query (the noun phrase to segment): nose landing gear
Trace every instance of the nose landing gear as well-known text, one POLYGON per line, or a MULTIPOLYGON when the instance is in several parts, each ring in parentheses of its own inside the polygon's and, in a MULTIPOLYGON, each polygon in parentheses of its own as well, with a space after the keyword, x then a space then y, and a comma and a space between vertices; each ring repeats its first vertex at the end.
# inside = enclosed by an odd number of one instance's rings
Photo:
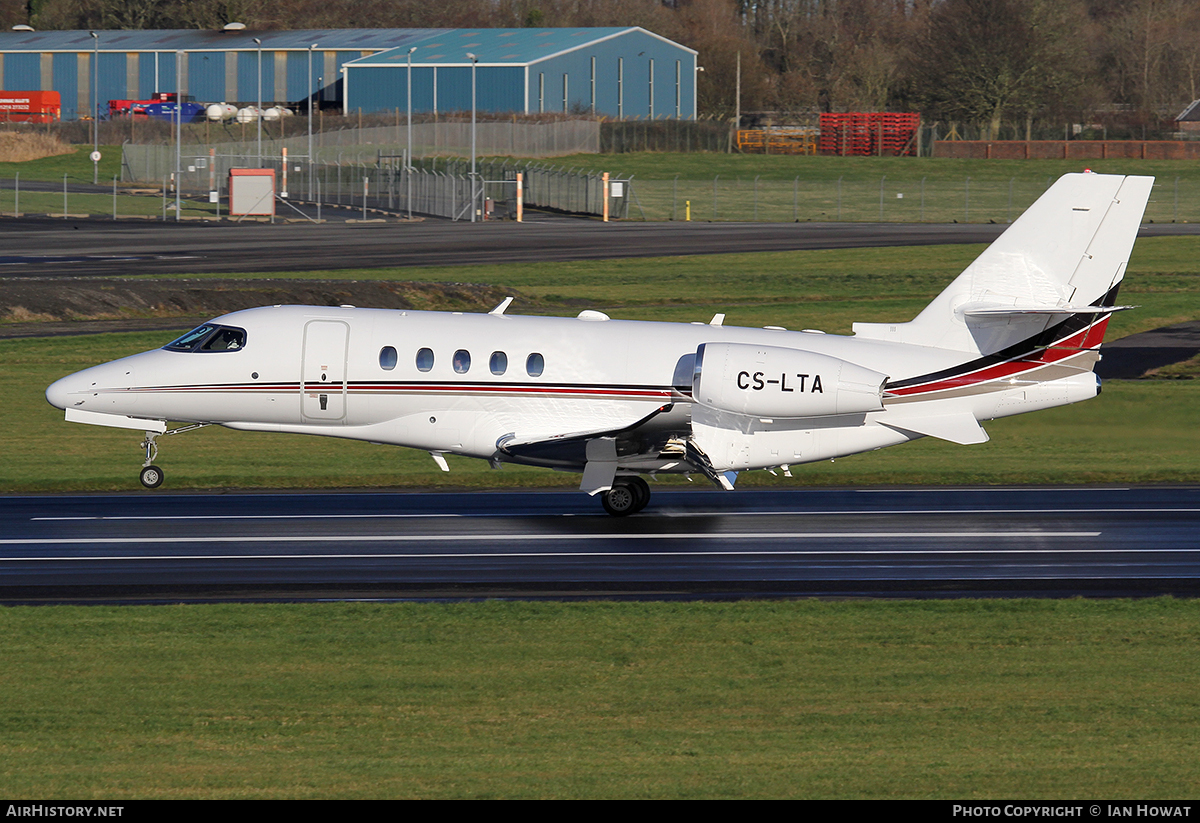
MULTIPOLYGON (((146 431, 144 440, 140 445, 145 451, 145 459, 139 478, 142 485, 149 489, 155 489, 162 485, 164 478, 164 472, 153 463, 157 456, 158 450, 156 439, 159 435, 159 432, 146 431)), ((171 435, 205 427, 210 424, 199 423, 187 425, 163 432, 164 435, 171 435)))

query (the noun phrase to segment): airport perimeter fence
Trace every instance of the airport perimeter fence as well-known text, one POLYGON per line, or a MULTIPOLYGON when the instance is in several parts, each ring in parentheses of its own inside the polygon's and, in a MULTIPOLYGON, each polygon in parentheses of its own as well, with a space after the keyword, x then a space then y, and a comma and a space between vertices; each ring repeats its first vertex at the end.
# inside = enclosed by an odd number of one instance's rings
MULTIPOLYGON (((1053 176, 1012 177, 1006 180, 939 177, 892 177, 824 180, 717 177, 706 180, 636 180, 613 173, 609 210, 612 219, 659 221, 804 222, 1006 223, 1014 220, 1054 182, 1053 176)), ((472 189, 478 198, 476 216, 500 219, 515 217, 516 173, 523 172, 526 207, 585 215, 601 215, 604 206, 601 174, 587 169, 512 161, 478 162, 476 184, 471 186, 469 160, 436 158, 417 161, 411 173, 405 170, 403 156, 378 153, 370 163, 307 163, 307 158, 288 156, 287 199, 363 210, 364 218, 371 210, 420 215, 470 220, 472 189)), ((69 191, 67 179, 52 192, 29 183, 18 193, 13 179, 0 181, 0 213, 125 215, 141 214, 167 217, 172 214, 174 153, 168 158, 139 153, 144 147, 126 146, 125 176, 145 193, 161 194, 162 203, 133 203, 129 183, 118 191, 114 180, 111 193, 69 191), (140 165, 142 174, 129 174, 140 165)), ((1200 221, 1200 176, 1158 177, 1143 220, 1158 223, 1200 221)), ((181 193, 205 200, 212 189, 225 198, 229 168, 258 167, 257 155, 206 155, 193 152, 182 156, 181 193)), ((262 165, 276 169, 278 189, 283 190, 283 159, 273 157, 262 165)), ((194 203, 188 210, 219 213, 222 205, 194 203)))
MULTIPOLYGON (((474 188, 470 183, 470 161, 460 158, 424 158, 413 161, 411 172, 406 170, 403 153, 378 149, 365 163, 338 151, 331 162, 308 163, 305 155, 289 151, 286 168, 282 156, 258 155, 254 147, 239 146, 243 153, 228 153, 230 143, 201 154, 205 147, 185 146, 181 149, 179 183, 183 193, 197 197, 215 190, 224 199, 230 168, 271 168, 276 171, 277 191, 286 192, 288 199, 343 207, 470 220, 472 188, 477 198, 477 218, 486 214, 493 218, 515 217, 516 175, 522 172, 525 206, 575 214, 600 216, 604 211, 603 183, 600 171, 514 161, 478 161, 474 188)), ((124 181, 174 192, 175 155, 173 147, 126 145, 122 159, 124 181)), ((629 180, 612 177, 625 186, 615 188, 609 203, 610 214, 615 220, 629 216, 629 180)))
MULTIPOLYGON (((637 180, 632 192, 629 218, 653 221, 812 222, 1011 223, 1055 181, 1051 176, 1014 177, 1004 181, 941 177, 883 177, 872 180, 839 180, 774 179, 718 176, 707 180, 637 180)), ((1145 222, 1194 222, 1200 219, 1200 175, 1157 179, 1144 218, 1145 222)))

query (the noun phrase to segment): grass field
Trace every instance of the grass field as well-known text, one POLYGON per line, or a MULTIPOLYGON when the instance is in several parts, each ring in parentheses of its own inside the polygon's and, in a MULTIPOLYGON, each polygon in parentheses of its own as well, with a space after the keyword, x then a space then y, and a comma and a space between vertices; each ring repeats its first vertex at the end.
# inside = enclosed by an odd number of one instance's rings
MULTIPOLYGON (((1153 222, 1200 222, 1200 175, 1191 161, 1079 160, 965 160, 942 158, 834 157, 685 153, 636 153, 609 155, 575 155, 534 162, 562 168, 593 169, 635 179, 627 219, 685 220, 690 206, 692 220, 746 221, 961 222, 1010 223, 1060 175, 1089 168, 1100 173, 1145 174, 1158 178, 1145 218, 1153 222)), ((19 163, 0 163, 0 180, 11 180, 18 171, 23 179, 60 183, 65 173, 70 183, 92 182, 89 147, 80 147, 72 154, 19 163)), ((99 180, 104 184, 120 173, 121 146, 102 147, 99 180)), ((120 214, 157 214, 162 210, 158 198, 145 198, 150 203, 119 205, 120 214)), ((111 215, 112 203, 101 198, 94 203, 81 199, 71 212, 111 215)), ((29 213, 61 212, 61 200, 26 204, 22 195, 22 211, 29 213)), ((196 204, 188 208, 205 214, 208 204, 196 204)), ((8 211, 8 202, 0 199, 0 210, 8 211)))
POLYGON ((0 790, 8 797, 52 799, 199 798, 742 798, 1150 799, 1192 797, 1200 775, 1199 655, 1194 654, 1200 603, 1158 598, 1140 601, 971 601, 919 602, 336 604, 311 605, 11 608, 0 610, 0 790))
MULTIPOLYGON (((12 797, 74 800, 147 798, 716 798, 1174 799, 1192 797, 1200 780, 1196 600, 1124 601, 356 604, 4 608, 0 615, 0 793, 12 797)), ((487 282, 507 285, 529 298, 513 312, 562 313, 567 304, 596 306, 622 318, 699 320, 727 311, 730 323, 848 331, 851 320, 909 319, 980 251, 978 247, 936 247, 364 272, 304 275, 487 282)), ((991 443, 965 448, 927 439, 901 448, 798 468, 792 481, 746 472, 739 484, 1200 482, 1200 380, 1110 381, 1096 401, 989 423, 991 443)), ((167 342, 169 332, 0 341, 0 376, 11 389, 0 434, 0 491, 137 490, 138 433, 69 424, 41 396, 46 384, 70 371, 167 342)), ((163 443, 168 488, 575 485, 575 476, 451 459, 452 474, 438 472, 426 454, 354 442, 206 429, 163 443)), ((1143 308, 1115 316, 1110 338, 1195 318, 1200 310, 1200 239, 1139 240, 1121 298, 1143 308)))

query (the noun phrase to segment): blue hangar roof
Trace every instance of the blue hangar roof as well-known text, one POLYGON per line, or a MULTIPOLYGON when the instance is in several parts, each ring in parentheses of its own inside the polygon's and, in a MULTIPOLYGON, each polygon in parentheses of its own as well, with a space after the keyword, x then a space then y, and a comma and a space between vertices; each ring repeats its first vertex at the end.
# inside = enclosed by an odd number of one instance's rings
MULTIPOLYGON (((400 46, 406 49, 409 44, 449 30, 433 29, 333 29, 284 31, 248 29, 237 31, 189 30, 113 30, 97 31, 99 52, 231 51, 255 51, 258 47, 252 39, 261 39, 263 50, 276 51, 305 50, 315 43, 323 51, 360 51, 390 49, 400 46)), ((0 32, 0 52, 91 52, 95 46, 88 30, 17 32, 0 32)))
POLYGON ((353 61, 350 66, 388 66, 407 65, 409 50, 415 47, 412 57, 413 66, 446 65, 471 65, 467 53, 475 54, 480 65, 515 66, 532 64, 629 33, 641 33, 692 54, 697 52, 639 27, 597 27, 588 28, 457 29, 447 30, 425 30, 422 37, 401 44, 397 47, 353 61))

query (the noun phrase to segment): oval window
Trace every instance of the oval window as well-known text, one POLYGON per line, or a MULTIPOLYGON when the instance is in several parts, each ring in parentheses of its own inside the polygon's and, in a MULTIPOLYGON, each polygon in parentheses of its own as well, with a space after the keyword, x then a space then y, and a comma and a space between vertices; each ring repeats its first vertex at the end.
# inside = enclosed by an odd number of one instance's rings
POLYGON ((535 377, 541 376, 544 370, 544 359, 542 354, 538 353, 533 353, 528 356, 526 366, 528 376, 535 377))
POLYGON ((380 367, 385 370, 390 370, 394 369, 398 361, 398 357, 396 349, 390 346, 387 346, 380 349, 379 360, 380 367))
POLYGON ((416 366, 419 371, 424 372, 428 372, 433 368, 434 362, 434 354, 432 350, 428 348, 422 348, 417 352, 416 359, 416 366))
POLYGON ((469 352, 465 350, 457 350, 453 357, 453 368, 456 373, 460 374, 464 374, 468 372, 471 364, 471 358, 469 352))
POLYGON ((507 366, 507 357, 505 353, 500 351, 492 352, 490 360, 490 370, 493 375, 502 375, 506 372, 507 366))

